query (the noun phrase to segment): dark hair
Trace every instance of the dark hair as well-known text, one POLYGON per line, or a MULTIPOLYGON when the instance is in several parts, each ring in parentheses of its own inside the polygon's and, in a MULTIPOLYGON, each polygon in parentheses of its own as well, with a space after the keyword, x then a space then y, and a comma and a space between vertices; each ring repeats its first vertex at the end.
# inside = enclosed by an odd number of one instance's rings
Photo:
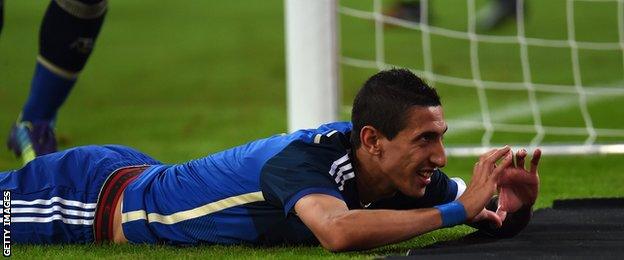
POLYGON ((380 131, 387 139, 392 139, 406 126, 407 122, 408 111, 414 106, 437 106, 441 105, 440 99, 435 89, 431 88, 421 79, 406 69, 392 69, 379 72, 368 79, 360 90, 356 96, 353 104, 351 120, 353 124, 353 129, 351 135, 351 141, 354 148, 358 148, 361 144, 359 135, 362 128, 367 125, 371 125, 380 131))

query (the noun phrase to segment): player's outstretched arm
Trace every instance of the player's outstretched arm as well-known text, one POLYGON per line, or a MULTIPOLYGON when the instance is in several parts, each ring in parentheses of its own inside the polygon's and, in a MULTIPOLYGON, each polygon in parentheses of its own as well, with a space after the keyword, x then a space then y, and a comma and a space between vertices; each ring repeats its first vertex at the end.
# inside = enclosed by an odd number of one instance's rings
POLYGON ((407 210, 349 210, 344 202, 332 196, 321 194, 310 194, 300 199, 295 205, 295 210, 300 218, 315 235, 323 247, 333 252, 368 249, 406 240, 418 235, 440 228, 442 224, 440 212, 434 208, 407 210))
POLYGON ((496 180, 502 169, 512 164, 513 160, 509 153, 509 147, 495 149, 483 156, 475 167, 472 181, 464 193, 459 199, 459 203, 453 201, 448 208, 434 208, 403 210, 349 210, 345 202, 332 196, 321 194, 310 194, 300 199, 295 205, 295 210, 299 217, 313 232, 323 247, 332 251, 342 251, 367 249, 406 240, 418 235, 443 227, 464 223, 466 221, 471 221, 479 214, 496 190, 496 180), (505 157, 497 168, 496 162, 505 157))

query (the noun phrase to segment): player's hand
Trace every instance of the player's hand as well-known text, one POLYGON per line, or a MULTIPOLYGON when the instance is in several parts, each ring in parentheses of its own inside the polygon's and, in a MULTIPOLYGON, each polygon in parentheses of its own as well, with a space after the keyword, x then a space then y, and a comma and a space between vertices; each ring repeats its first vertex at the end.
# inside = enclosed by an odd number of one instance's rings
POLYGON ((492 223, 497 227, 501 227, 505 219, 507 214, 506 211, 503 211, 499 209, 495 212, 487 209, 488 208, 484 208, 481 212, 474 217, 470 222, 472 223, 476 223, 482 221, 487 221, 488 223, 492 223))
POLYGON ((487 213, 482 213, 486 204, 494 194, 496 192, 499 176, 503 171, 505 169, 510 167, 513 163, 513 160, 509 146, 502 147, 504 148, 490 150, 481 156, 479 160, 475 165, 473 171, 472 179, 466 190, 458 200, 463 204, 466 211, 467 220, 471 223, 478 214, 489 214, 487 213), (503 158, 503 160, 497 165, 496 163, 503 158))
POLYGON ((500 177, 498 182, 499 194, 499 210, 510 212, 514 212, 523 207, 531 207, 535 202, 537 198, 539 190, 539 183, 538 166, 541 155, 541 150, 537 149, 534 151, 530 166, 530 171, 525 170, 524 162, 527 155, 527 151, 523 149, 517 153, 516 157, 517 165, 514 167, 513 165, 505 168, 500 177))

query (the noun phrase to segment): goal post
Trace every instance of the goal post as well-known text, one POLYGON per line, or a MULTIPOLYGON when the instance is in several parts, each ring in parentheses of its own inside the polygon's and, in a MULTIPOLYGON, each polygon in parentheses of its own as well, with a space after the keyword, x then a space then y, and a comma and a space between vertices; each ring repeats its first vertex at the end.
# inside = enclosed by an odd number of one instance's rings
POLYGON ((299 129, 314 128, 324 123, 338 120, 339 105, 338 60, 338 46, 337 2, 333 0, 285 0, 285 23, 286 45, 288 130, 291 132, 299 129))
POLYGON ((484 34, 477 31, 477 0, 466 0, 466 30, 440 27, 428 22, 428 6, 432 1, 420 0, 422 24, 390 16, 383 12, 384 0, 355 1, 358 7, 346 6, 342 0, 285 0, 288 101, 288 131, 313 127, 338 119, 341 88, 339 81, 340 67, 380 70, 396 67, 407 67, 435 87, 456 90, 461 96, 473 91, 475 105, 463 114, 447 115, 447 122, 454 133, 459 136, 480 132, 480 142, 468 143, 445 142, 449 156, 475 156, 501 144, 509 144, 513 147, 541 148, 545 154, 573 155, 594 154, 624 154, 624 119, 609 114, 614 110, 607 105, 601 108, 602 114, 592 114, 590 107, 607 101, 596 97, 624 99, 624 77, 616 75, 614 84, 588 84, 581 59, 589 53, 615 53, 622 61, 607 65, 624 70, 624 0, 565 0, 562 7, 548 12, 559 12, 567 38, 554 38, 532 35, 525 27, 524 0, 516 0, 515 33, 510 35, 484 34), (614 16, 610 33, 617 36, 601 41, 578 37, 575 5, 597 4, 609 3, 616 7, 603 16, 614 16), (496 71, 484 72, 482 45, 517 45, 516 58, 519 64, 515 79, 499 79, 490 75, 496 71), (396 37, 397 33, 385 32, 392 26, 420 36, 422 66, 405 66, 403 62, 393 63, 390 45, 386 37, 396 37), (449 74, 435 68, 444 65, 445 61, 437 58, 432 38, 466 42, 465 72, 463 76, 449 74), (340 15, 350 22, 362 19, 369 29, 369 54, 361 57, 349 55, 349 47, 346 41, 351 35, 338 23, 340 15), (535 67, 543 67, 544 62, 569 63, 570 76, 561 83, 544 81, 543 76, 535 74, 535 67), (548 60, 538 57, 536 62, 534 51, 544 49, 569 53, 567 60, 548 60), (521 93, 527 101, 519 108, 503 102, 506 93, 521 93), (570 121, 572 114, 564 116, 565 108, 572 107, 579 113, 574 124, 560 124, 559 115, 570 121), (532 136, 528 141, 520 142, 492 138, 498 133, 508 136, 532 136), (344 40, 337 37, 342 27, 344 40), (516 115, 531 117, 529 122, 516 115))

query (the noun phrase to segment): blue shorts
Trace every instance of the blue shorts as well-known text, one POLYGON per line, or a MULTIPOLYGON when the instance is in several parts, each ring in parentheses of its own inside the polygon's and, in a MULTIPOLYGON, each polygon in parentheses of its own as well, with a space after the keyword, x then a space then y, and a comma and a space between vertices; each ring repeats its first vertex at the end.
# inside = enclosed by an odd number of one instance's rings
MULTIPOLYGON (((10 191, 10 234, 12 242, 44 244, 55 243, 89 243, 94 241, 93 223, 99 194, 104 183, 111 173, 118 169, 130 166, 141 165, 153 165, 161 163, 138 151, 128 147, 113 145, 104 146, 84 146, 38 157, 17 171, 0 172, 0 189, 6 198, 6 191, 10 191)), ((6 204, 3 216, 6 222, 6 204)))

